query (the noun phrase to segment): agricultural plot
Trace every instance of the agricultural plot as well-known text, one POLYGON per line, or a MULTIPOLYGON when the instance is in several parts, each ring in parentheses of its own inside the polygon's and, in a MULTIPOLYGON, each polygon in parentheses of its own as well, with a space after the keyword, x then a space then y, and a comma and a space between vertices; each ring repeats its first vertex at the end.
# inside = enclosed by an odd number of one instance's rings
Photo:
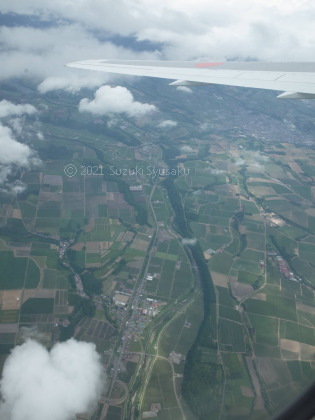
POLYGON ((258 343, 265 344, 272 346, 279 346, 279 341, 278 332, 280 319, 273 317, 268 317, 251 313, 248 314, 252 329, 252 338, 255 343, 260 344, 258 343))
POLYGON ((292 379, 295 383, 298 389, 302 390, 307 388, 306 387, 313 381, 314 370, 314 366, 313 368, 312 363, 305 362, 297 360, 293 360, 295 361, 287 361, 287 365, 291 375, 292 379))
POLYGON ((210 270, 227 275, 229 272, 231 268, 233 263, 233 259, 232 255, 224 251, 220 253, 219 253, 213 257, 209 260, 209 266, 210 270))
POLYGON ((186 355, 188 351, 193 343, 203 316, 202 297, 198 294, 191 305, 182 313, 175 318, 164 331, 159 344, 159 354, 165 357, 168 357, 172 351, 186 355))
POLYGON ((157 360, 154 365, 148 385, 146 390, 142 407, 142 411, 150 411, 152 403, 161 404, 161 409, 158 413, 157 418, 166 419, 172 419, 176 420, 182 418, 180 411, 178 411, 178 406, 173 384, 172 372, 170 364, 164 360, 157 360))
POLYGON ((223 287, 219 287, 217 286, 216 288, 218 293, 220 306, 221 305, 223 305, 230 308, 234 308, 235 305, 234 302, 233 298, 232 298, 228 289, 223 287))
POLYGON ((223 362, 226 375, 226 390, 224 398, 224 412, 227 418, 240 417, 245 418, 250 414, 254 398, 254 393, 252 387, 244 361, 244 360, 240 354, 230 353, 222 353, 221 357, 223 362))
POLYGON ((108 347, 108 342, 117 335, 117 331, 106 321, 102 321, 92 318, 84 318, 79 324, 78 333, 77 331, 76 338, 84 341, 96 343, 96 347, 99 352, 104 352, 108 347))
POLYGON ((240 241, 239 234, 234 230, 236 229, 232 229, 232 241, 225 247, 225 251, 232 255, 232 256, 236 256, 239 253, 240 247, 241 242, 240 241))
POLYGON ((246 300, 246 309, 248 312, 260 315, 272 316, 283 319, 288 320, 297 321, 296 309, 295 300, 280 296, 268 294, 265 301, 250 299, 246 300))
POLYGON ((232 321, 225 319, 219 318, 219 331, 220 351, 237 352, 245 352, 245 344, 244 329, 242 324, 232 321))
POLYGON ((256 221, 250 220, 247 216, 246 219, 245 217, 240 225, 240 232, 246 234, 246 232, 262 234, 264 235, 265 233, 265 227, 263 223, 259 223, 261 222, 254 220, 256 221))
POLYGON ((219 317, 225 319, 230 320, 241 323, 242 322, 241 319, 240 315, 238 311, 227 306, 220 305, 219 308, 219 317))
POLYGON ((311 265, 305 261, 301 261, 301 259, 296 257, 297 258, 295 258, 291 260, 291 264, 296 273, 301 276, 307 280, 313 285, 315 285, 315 268, 311 265))
POLYGON ((60 274, 57 270, 53 269, 44 269, 43 272, 44 273, 43 286, 44 289, 62 289, 66 290, 68 287, 68 281, 66 276, 62 274, 60 274))
POLYGON ((246 249, 242 254, 242 259, 252 261, 258 264, 260 262, 258 261, 264 260, 265 254, 264 252, 250 249, 246 249))
POLYGON ((310 345, 315 346, 315 331, 313 327, 311 327, 288 321, 281 320, 280 327, 280 337, 282 338, 291 340, 310 345))
POLYGON ((186 321, 187 316, 184 312, 176 317, 164 331, 159 344, 159 354, 165 357, 169 357, 170 353, 175 350, 178 340, 183 329, 186 321))
POLYGON ((1 311, 0 316, 0 323, 3 324, 13 324, 18 322, 19 316, 19 311, 17 310, 8 310, 4 311, 1 311))
POLYGON ((26 201, 20 201, 19 203, 19 207, 21 211, 22 217, 24 219, 34 218, 36 216, 37 208, 35 205, 26 201))
POLYGON ((86 233, 86 241, 110 241, 111 239, 111 235, 109 222, 108 218, 95 218, 94 221, 94 225, 91 231, 87 232, 86 233))
POLYGON ((58 234, 59 232, 60 224, 60 220, 58 219, 53 218, 49 217, 40 217, 42 218, 37 217, 36 219, 35 228, 38 232, 42 232, 52 234, 58 234))
POLYGON ((37 213, 37 217, 42 217, 59 218, 61 214, 61 202, 59 201, 46 201, 38 204, 37 213))
POLYGON ((22 257, 17 259, 11 251, 0 251, 0 263, 1 267, 0 278, 0 289, 5 290, 11 289, 32 288, 36 287, 38 285, 40 274, 39 270, 36 264, 31 259, 22 257))
POLYGON ((261 357, 256 359, 256 365, 261 379, 264 383, 268 395, 271 400, 273 405, 278 409, 280 409, 287 405, 288 398, 292 399, 296 398, 297 389, 291 381, 291 375, 286 362, 280 359, 268 358, 261 357))
POLYGON ((154 191, 154 193, 151 200, 151 204, 154 210, 154 212, 158 222, 165 222, 170 216, 171 215, 170 210, 167 204, 168 199, 162 189, 158 187, 156 187, 154 191))
POLYGON ((49 314, 53 313, 54 302, 54 298, 30 298, 26 302, 25 301, 21 307, 21 313, 24 314, 49 314))
POLYGON ((176 299, 182 294, 189 290, 189 289, 193 283, 193 277, 190 265, 184 252, 177 240, 169 240, 171 241, 159 243, 157 251, 152 259, 147 272, 153 275, 153 279, 146 282, 146 289, 149 294, 158 296, 156 298, 176 299))
POLYGON ((265 249, 265 235, 261 234, 259 234, 256 232, 247 232, 246 234, 247 246, 248 248, 259 251, 264 251, 265 249))
POLYGON ((57 289, 54 304, 54 312, 58 317, 58 314, 68 314, 68 292, 66 291, 58 291, 57 289))

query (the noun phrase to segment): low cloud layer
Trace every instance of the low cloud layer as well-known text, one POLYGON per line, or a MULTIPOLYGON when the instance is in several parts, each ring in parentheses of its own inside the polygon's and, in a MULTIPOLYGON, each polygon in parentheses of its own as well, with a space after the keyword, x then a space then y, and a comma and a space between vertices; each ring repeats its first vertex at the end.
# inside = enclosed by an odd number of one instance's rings
POLYGON ((28 167, 34 158, 33 152, 28 145, 16 141, 10 128, 0 124, 0 140, 1 148, 0 161, 0 165, 7 165, 14 164, 23 167, 28 167))
POLYGON ((16 139, 23 136, 23 121, 22 117, 26 114, 27 115, 35 114, 38 110, 30 104, 15 104, 5 100, 0 101, 0 117, 3 121, 0 121, 0 145, 1 149, 0 160, 0 192, 20 193, 25 188, 22 182, 18 180, 14 182, 8 182, 9 177, 15 174, 18 169, 29 169, 40 164, 40 162, 35 151, 30 148, 27 144, 20 142, 16 139), (10 128, 7 124, 11 126, 10 128))
POLYGON ((269 157, 265 155, 264 155, 258 151, 254 152, 249 152, 249 154, 250 158, 256 161, 261 162, 267 162, 269 161, 269 157))
MULTIPOLYGON (((0 71, 0 80, 26 77, 36 81, 40 92, 44 93, 61 88, 71 92, 77 92, 81 87, 93 88, 108 82, 114 76, 63 67, 68 62, 91 59, 117 59, 224 60, 301 61, 310 61, 315 47, 314 24, 315 12, 313 0, 258 0, 249 3, 248 0, 229 0, 228 5, 212 0, 161 0, 157 2, 153 0, 117 0, 113 1, 93 0, 91 8, 91 0, 75 0, 44 2, 40 0, 1 0, 2 23, 0 30, 1 45, 0 58, 2 65, 0 71)), ((190 89, 184 86, 176 89, 188 93, 190 89)))
POLYGON ((254 151, 247 151, 243 152, 242 157, 238 157, 234 162, 236 166, 250 165, 251 166, 263 169, 263 164, 268 162, 269 161, 269 157, 265 155, 258 151, 252 152, 254 151))
POLYGON ((126 37, 131 36, 140 41, 162 42, 160 50, 164 57, 170 59, 191 59, 196 57, 241 58, 253 57, 263 60, 311 60, 315 45, 314 30, 314 5, 312 0, 258 0, 251 2, 247 0, 230 0, 226 3, 213 0, 197 0, 193 2, 186 0, 161 0, 157 2, 153 0, 118 0, 111 2, 100 0, 93 0, 93 8, 90 0, 76 0, 45 2, 38 0, 2 0, 2 12, 31 15, 42 21, 54 22, 54 26, 34 29, 28 27, 6 28, 2 29, 1 37, 5 46, 2 55, 7 57, 9 66, 15 71, 24 71, 23 62, 29 67, 44 74, 50 68, 55 72, 60 72, 56 65, 63 62, 93 58, 126 58, 126 50, 112 51, 115 47, 109 48, 97 39, 97 34, 101 31, 126 37))
POLYGON ((81 76, 73 75, 69 73, 68 77, 49 77, 43 80, 38 86, 38 91, 44 94, 51 91, 58 90, 64 90, 70 93, 75 93, 79 92, 81 88, 94 88, 99 86, 109 81, 110 77, 107 73, 93 73, 85 72, 81 76))
POLYGON ((35 114, 38 110, 33 106, 29 104, 15 104, 11 102, 6 100, 2 100, 1 102, 0 100, 0 118, 4 118, 10 116, 20 116, 24 114, 29 114, 27 115, 35 114))
POLYGON ((121 86, 113 87, 106 85, 99 88, 95 93, 94 99, 90 100, 87 98, 82 99, 79 104, 79 112, 89 112, 98 115, 107 115, 123 113, 129 116, 134 117, 141 116, 150 112, 156 111, 158 109, 153 105, 139 102, 134 100, 132 93, 126 88, 121 86))
POLYGON ((177 126, 177 122, 172 120, 165 120, 161 122, 158 125, 159 128, 169 128, 177 126))
POLYGON ((32 339, 20 346, 15 347, 5 363, 1 383, 2 401, 0 407, 0 418, 8 420, 72 420, 76 414, 86 412, 92 408, 100 397, 104 384, 103 372, 99 356, 95 349, 95 345, 91 343, 79 342, 73 339, 57 344, 49 351, 43 346, 32 339))
POLYGON ((183 86, 179 86, 175 88, 177 89, 175 90, 187 93, 193 93, 192 89, 188 88, 190 87, 183 86))
POLYGON ((242 166, 246 164, 246 162, 243 158, 239 158, 235 160, 235 165, 238 166, 242 166))
POLYGON ((216 169, 210 169, 210 173, 213 175, 220 175, 225 173, 225 172, 224 170, 216 169))
POLYGON ((188 145, 185 145, 180 148, 181 152, 188 153, 189 153, 193 152, 193 148, 188 145))
POLYGON ((183 238, 182 240, 182 244, 185 245, 196 245, 197 241, 197 239, 195 238, 183 238))

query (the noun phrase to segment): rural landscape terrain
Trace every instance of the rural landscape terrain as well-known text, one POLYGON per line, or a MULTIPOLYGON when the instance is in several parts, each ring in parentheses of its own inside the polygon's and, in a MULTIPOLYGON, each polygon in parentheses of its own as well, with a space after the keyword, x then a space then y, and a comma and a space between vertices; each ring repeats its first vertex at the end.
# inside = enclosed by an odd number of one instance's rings
POLYGON ((2 367, 12 349, 28 336, 36 336, 48 348, 69 338, 95 343, 106 377, 102 397, 94 413, 82 413, 79 418, 97 420, 147 419, 178 420, 219 419, 268 419, 303 391, 315 379, 315 170, 314 103, 310 101, 282 102, 274 99, 274 93, 218 87, 175 89, 162 80, 126 81, 136 100, 153 104, 159 111, 135 117, 122 114, 111 118, 78 111, 78 104, 83 97, 93 97, 89 89, 74 95, 61 90, 41 94, 31 82, 18 80, 0 85, 1 97, 11 102, 32 104, 39 112, 25 117, 24 123, 29 130, 28 142, 36 148, 41 164, 28 170, 18 170, 14 177, 25 186, 18 194, 0 193, 0 354, 2 367), (43 134, 36 137, 35 128, 43 134))

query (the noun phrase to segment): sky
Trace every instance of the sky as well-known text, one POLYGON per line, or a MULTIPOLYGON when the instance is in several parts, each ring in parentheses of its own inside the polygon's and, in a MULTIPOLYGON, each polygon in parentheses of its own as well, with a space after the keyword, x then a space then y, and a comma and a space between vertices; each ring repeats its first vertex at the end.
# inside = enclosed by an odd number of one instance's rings
POLYGON ((273 61, 314 61, 315 33, 315 9, 312 0, 228 0, 224 2, 213 0, 125 0, 27 0, 2 0, 0 8, 2 25, 0 29, 0 36, 2 47, 0 55, 1 62, 6 64, 0 68, 0 80, 14 76, 23 76, 38 77, 43 92, 49 86, 57 85, 62 88, 77 89, 82 85, 90 87, 100 86, 106 75, 64 68, 65 63, 78 60, 106 58, 146 58, 187 60, 205 58, 222 60, 227 59, 253 59, 273 61))

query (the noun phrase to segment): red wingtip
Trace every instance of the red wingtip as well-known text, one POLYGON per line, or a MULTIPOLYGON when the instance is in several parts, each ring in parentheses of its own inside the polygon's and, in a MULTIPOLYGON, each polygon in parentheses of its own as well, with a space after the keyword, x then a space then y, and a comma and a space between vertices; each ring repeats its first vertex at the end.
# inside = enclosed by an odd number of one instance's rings
POLYGON ((213 67, 218 66, 223 64, 225 63, 219 62, 203 62, 195 64, 195 67, 200 68, 213 67))

